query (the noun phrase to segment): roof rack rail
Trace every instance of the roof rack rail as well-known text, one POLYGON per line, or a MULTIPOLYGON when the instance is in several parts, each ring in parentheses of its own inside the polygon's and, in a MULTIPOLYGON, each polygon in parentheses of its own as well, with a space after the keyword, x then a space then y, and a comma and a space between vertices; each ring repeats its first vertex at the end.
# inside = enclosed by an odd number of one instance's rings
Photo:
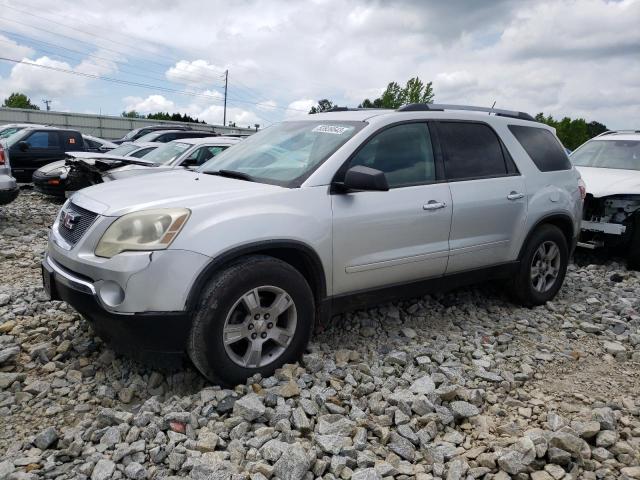
POLYGON ((484 112, 498 116, 513 118, 524 120, 535 121, 535 118, 529 114, 524 112, 482 107, 463 105, 439 104, 413 103, 398 108, 397 111, 433 111, 456 110, 471 111, 484 112))
POLYGON ((596 136, 595 138, 608 135, 615 134, 636 133, 640 133, 640 130, 627 129, 625 130, 608 130, 596 136))

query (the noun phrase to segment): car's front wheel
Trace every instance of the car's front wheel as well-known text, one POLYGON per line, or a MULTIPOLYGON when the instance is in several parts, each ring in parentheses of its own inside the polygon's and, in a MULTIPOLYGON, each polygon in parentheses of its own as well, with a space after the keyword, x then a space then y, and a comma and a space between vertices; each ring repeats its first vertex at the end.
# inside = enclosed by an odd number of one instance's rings
POLYGON ((215 383, 238 384, 255 374, 269 375, 283 364, 295 362, 303 352, 308 342, 314 321, 314 300, 310 287, 302 274, 290 265, 276 258, 261 255, 243 258, 220 272, 209 282, 202 295, 193 319, 193 324, 188 345, 188 353, 193 363, 206 378, 215 383))
POLYGON ((569 254, 566 238, 559 228, 548 223, 539 227, 531 236, 527 243, 521 256, 520 265, 511 285, 512 292, 519 303, 528 306, 541 305, 554 298, 561 287, 566 274, 569 254))

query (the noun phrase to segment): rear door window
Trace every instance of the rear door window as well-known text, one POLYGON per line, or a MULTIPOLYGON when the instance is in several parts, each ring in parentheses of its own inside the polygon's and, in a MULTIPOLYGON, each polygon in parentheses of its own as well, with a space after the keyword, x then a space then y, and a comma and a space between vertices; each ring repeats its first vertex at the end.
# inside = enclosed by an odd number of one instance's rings
POLYGON ((25 140, 29 144, 30 148, 43 149, 54 149, 59 148, 59 140, 57 132, 37 131, 29 135, 25 140))
POLYGON ((438 122, 438 130, 444 151, 444 163, 446 179, 450 181, 457 181, 506 176, 514 173, 515 165, 508 161, 504 154, 503 147, 496 133, 487 124, 472 122, 445 122, 438 122))
POLYGON ((538 169, 543 172, 565 170, 571 169, 571 164, 564 148, 553 134, 548 129, 517 125, 509 125, 509 129, 527 153, 538 169))

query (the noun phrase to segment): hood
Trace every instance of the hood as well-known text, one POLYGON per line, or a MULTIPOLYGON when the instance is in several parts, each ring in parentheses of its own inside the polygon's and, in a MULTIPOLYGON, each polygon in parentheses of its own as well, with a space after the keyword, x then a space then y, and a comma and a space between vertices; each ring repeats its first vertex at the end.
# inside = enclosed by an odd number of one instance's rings
POLYGON ((221 203, 251 196, 258 196, 276 191, 282 191, 282 187, 197 173, 187 170, 175 170, 168 172, 162 172, 152 175, 144 175, 112 182, 103 183, 86 188, 73 195, 72 201, 79 206, 106 216, 117 216, 134 211, 146 209, 176 207, 193 208, 221 203))
POLYGON ((640 195, 640 171, 632 170, 602 168, 575 166, 586 185, 587 192, 597 198, 615 195, 632 194, 636 194, 640 195))
POLYGON ((66 161, 67 160, 60 160, 48 164, 38 169, 37 171, 42 174, 48 174, 52 172, 52 171, 61 167, 65 167, 66 161))
POLYGON ((115 155, 107 153, 83 152, 66 152, 67 157, 74 159, 77 159, 85 161, 104 160, 108 161, 111 160, 126 163, 131 163, 151 166, 156 165, 154 162, 140 158, 115 155))

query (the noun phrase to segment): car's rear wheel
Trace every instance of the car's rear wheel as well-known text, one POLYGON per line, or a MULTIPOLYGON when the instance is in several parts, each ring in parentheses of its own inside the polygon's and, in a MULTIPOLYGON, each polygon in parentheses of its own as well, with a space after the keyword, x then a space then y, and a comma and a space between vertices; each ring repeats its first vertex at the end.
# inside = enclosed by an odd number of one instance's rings
POLYGON ((314 321, 314 299, 308 283, 300 272, 285 262, 268 256, 252 256, 244 258, 217 274, 205 288, 194 316, 188 347, 189 356, 196 367, 206 378, 215 383, 238 384, 257 373, 267 376, 284 364, 296 361, 306 348, 314 321))
POLYGON ((511 290, 518 302, 526 306, 540 305, 554 298, 561 287, 566 273, 569 253, 566 238, 559 228, 552 225, 547 224, 539 227, 531 236, 526 245, 522 255, 518 271, 513 279, 511 290))

